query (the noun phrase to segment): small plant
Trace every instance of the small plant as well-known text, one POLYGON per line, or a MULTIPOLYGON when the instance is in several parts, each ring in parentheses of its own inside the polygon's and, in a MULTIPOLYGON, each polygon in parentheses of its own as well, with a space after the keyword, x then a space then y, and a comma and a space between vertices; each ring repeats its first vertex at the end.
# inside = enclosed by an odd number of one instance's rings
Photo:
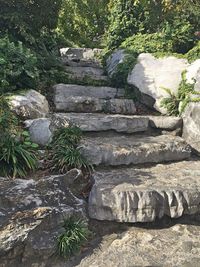
POLYGON ((8 177, 16 178, 17 176, 21 177, 25 177, 29 171, 33 171, 36 169, 37 165, 37 155, 36 151, 37 145, 30 142, 30 139, 27 132, 23 132, 21 136, 17 136, 7 135, 1 136, 0 147, 0 175, 2 175, 8 177))
POLYGON ((58 129, 55 133, 52 141, 49 146, 49 152, 50 166, 52 170, 57 170, 62 173, 63 173, 73 168, 77 168, 89 171, 93 169, 92 165, 88 163, 88 162, 85 158, 81 153, 79 147, 78 149, 78 145, 82 138, 82 133, 79 127, 71 125, 67 128, 62 128, 58 129))
POLYGON ((68 219, 65 219, 63 224, 64 232, 58 236, 57 241, 57 251, 58 255, 65 258, 69 258, 72 254, 73 255, 79 251, 80 251, 81 247, 87 240, 90 234, 90 232, 87 227, 86 223, 83 220, 74 218, 75 217, 72 217, 68 219))
POLYGON ((182 114, 186 107, 189 102, 199 102, 199 98, 196 98, 192 99, 192 95, 200 95, 200 93, 195 91, 194 90, 194 84, 196 83, 188 83, 186 77, 186 72, 185 70, 182 74, 182 80, 180 84, 178 89, 178 93, 176 95, 169 89, 163 88, 169 95, 169 97, 165 98, 161 101, 161 106, 165 108, 166 108, 168 115, 173 115, 177 116, 182 114))

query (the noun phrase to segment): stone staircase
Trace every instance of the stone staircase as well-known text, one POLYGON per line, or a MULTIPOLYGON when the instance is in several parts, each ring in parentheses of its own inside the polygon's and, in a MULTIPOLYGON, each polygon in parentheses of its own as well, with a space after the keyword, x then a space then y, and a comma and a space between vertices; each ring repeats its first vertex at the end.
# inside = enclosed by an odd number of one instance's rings
MULTIPOLYGON (((123 222, 150 222, 165 215, 175 218, 187 214, 197 214, 200 210, 200 162, 191 157, 191 147, 179 136, 175 136, 182 130, 182 120, 176 117, 145 115, 138 114, 137 106, 132 99, 126 99, 124 89, 114 88, 107 86, 99 86, 71 84, 58 84, 53 87, 55 112, 51 118, 53 126, 58 127, 70 122, 80 127, 84 133, 84 137, 80 147, 83 154, 89 161, 96 166, 96 170, 92 175, 94 183, 89 199, 89 215, 93 219, 123 222)), ((89 77, 93 80, 108 81, 107 77, 95 57, 99 50, 83 49, 61 49, 62 59, 68 73, 78 80, 89 77)))

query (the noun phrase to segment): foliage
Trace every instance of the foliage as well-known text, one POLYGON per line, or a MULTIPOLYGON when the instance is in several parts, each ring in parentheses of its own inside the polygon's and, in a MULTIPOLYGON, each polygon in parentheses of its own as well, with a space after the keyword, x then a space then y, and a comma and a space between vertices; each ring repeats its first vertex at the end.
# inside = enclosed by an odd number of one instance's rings
POLYGON ((21 130, 20 123, 16 116, 12 112, 6 99, 2 96, 0 96, 0 167, 1 165, 0 171, 0 175, 11 177, 13 178, 18 177, 24 177, 27 175, 28 171, 32 171, 36 169, 37 165, 37 153, 36 151, 38 146, 30 141, 30 137, 28 132, 21 130))
POLYGON ((197 101, 200 100, 199 98, 192 99, 192 95, 200 95, 200 93, 194 91, 194 84, 196 83, 188 83, 186 77, 186 72, 185 70, 182 74, 182 80, 179 86, 177 94, 172 93, 170 89, 164 89, 169 95, 169 97, 165 98, 161 101, 161 106, 167 109, 168 115, 173 115, 177 116, 182 114, 186 107, 189 102, 197 101))
POLYGON ((0 39, 0 88, 1 92, 11 91, 15 90, 19 88, 21 89, 26 88, 35 88, 37 81, 39 73, 37 67, 37 59, 35 55, 28 49, 23 46, 21 42, 18 42, 16 45, 14 42, 10 42, 8 38, 6 37, 0 39))
POLYGON ((108 23, 108 4, 109 0, 64 0, 62 6, 59 17, 58 31, 68 39, 76 44, 80 46, 93 47, 100 45, 101 38, 104 33, 108 23))
POLYGON ((185 56, 188 60, 190 63, 200 58, 200 41, 198 41, 195 47, 188 51, 188 52, 185 56))
POLYGON ((75 126, 70 126, 67 128, 61 128, 56 131, 52 140, 52 141, 49 146, 50 150, 49 159, 50 157, 50 166, 53 170, 57 170, 61 172, 62 173, 67 171, 73 168, 77 168, 90 171, 90 170, 94 168, 92 167, 81 153, 79 148, 78 147, 79 142, 81 141, 82 135, 81 129, 75 126))
POLYGON ((35 37, 37 37, 43 29, 51 30, 56 28, 58 16, 59 8, 60 10, 61 0, 16 0, 0 0, 0 4, 1 8, 0 11, 0 26, 1 32, 6 33, 14 37, 15 40, 19 40, 33 45, 35 41, 35 37))
POLYGON ((21 134, 17 136, 9 135, 5 135, 1 136, 0 145, 0 163, 1 167, 0 171, 0 175, 11 177, 13 178, 18 177, 24 177, 27 175, 28 171, 33 171, 36 169, 37 165, 37 156, 36 151, 37 145, 34 144, 30 142, 30 139, 27 132, 22 132, 21 134))
POLYGON ((179 0, 175 1, 169 0, 159 0, 155 1, 151 0, 126 0, 128 1, 120 0, 113 0, 111 3, 111 8, 110 25, 107 34, 107 44, 108 48, 114 48, 119 47, 121 43, 129 37, 137 35, 138 33, 143 34, 164 33, 165 39, 164 41, 168 41, 172 42, 172 48, 173 52, 178 52, 183 53, 190 49, 193 45, 194 39, 194 35, 197 25, 198 15, 196 14, 179 0))
POLYGON ((57 241, 57 253, 62 257, 67 258, 73 255, 79 251, 81 247, 87 240, 90 234, 90 232, 87 227, 86 223, 82 220, 71 217, 72 218, 66 219, 65 219, 63 224, 64 232, 58 236, 57 241))

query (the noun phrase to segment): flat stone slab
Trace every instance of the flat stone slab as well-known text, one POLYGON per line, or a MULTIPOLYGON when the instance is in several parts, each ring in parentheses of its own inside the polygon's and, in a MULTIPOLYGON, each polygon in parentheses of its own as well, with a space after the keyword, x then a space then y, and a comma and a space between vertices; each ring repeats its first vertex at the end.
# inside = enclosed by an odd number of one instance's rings
POLYGON ((95 49, 87 48, 72 48, 69 47, 65 48, 61 48, 60 51, 61 57, 65 57, 72 61, 75 60, 73 61, 84 60, 95 60, 95 57, 101 53, 102 51, 102 49, 94 48, 95 49))
POLYGON ((178 128, 182 128, 183 122, 182 118, 173 116, 148 116, 150 122, 150 126, 153 128, 161 129, 166 130, 172 131, 178 129, 178 128))
POLYGON ((76 267, 138 267, 149 266, 156 267, 160 266, 165 267, 173 266, 186 267, 198 267, 200 262, 200 241, 199 236, 200 226, 194 225, 187 225, 179 224, 169 228, 161 229, 145 229, 133 227, 123 233, 113 234, 104 237, 101 243, 94 251, 94 252, 83 259, 76 267))
POLYGON ((88 160, 91 163, 98 166, 99 165, 114 166, 123 165, 151 163, 156 163, 181 160, 189 158, 191 153, 191 148, 182 138, 168 135, 154 136, 145 136, 143 137, 130 135, 128 136, 124 136, 98 137, 87 137, 81 144, 81 150, 84 155, 88 160))
POLYGON ((102 80, 107 81, 108 79, 108 78, 104 73, 104 69, 100 67, 91 67, 73 66, 65 66, 65 69, 67 73, 69 73, 72 78, 77 79, 75 78, 79 79, 90 78, 94 80, 102 80))
POLYGON ((58 84, 54 86, 53 85, 54 97, 54 104, 57 105, 62 104, 60 103, 65 103, 66 99, 67 98, 72 97, 76 97, 80 96, 85 97, 89 97, 103 99, 107 99, 118 98, 123 97, 125 93, 124 89, 117 89, 117 88, 98 86, 100 87, 94 86, 84 86, 73 84, 58 84))
POLYGON ((136 114, 136 108, 133 100, 129 99, 103 99, 91 97, 83 96, 70 96, 72 97, 62 98, 64 99, 58 98, 62 101, 55 101, 55 105, 56 111, 73 112, 82 113, 80 112, 95 113, 100 112, 114 114, 129 114, 131 115, 136 114))
POLYGON ((146 131, 148 129, 149 119, 145 117, 139 116, 117 115, 110 115, 94 113, 55 113, 52 117, 52 128, 58 128, 63 126, 66 127, 71 123, 76 125, 80 127, 82 131, 87 132, 91 132, 106 131, 113 130, 117 132, 133 133, 146 131))
POLYGON ((173 163, 166 165, 160 164, 156 166, 144 168, 132 168, 108 170, 104 170, 100 172, 96 172, 93 176, 95 183, 90 194, 89 201, 89 214, 91 218, 102 220, 125 222, 149 222, 153 221, 157 218, 161 218, 166 215, 172 218, 178 218, 185 214, 193 215, 200 212, 200 161, 185 161, 177 163, 173 163))

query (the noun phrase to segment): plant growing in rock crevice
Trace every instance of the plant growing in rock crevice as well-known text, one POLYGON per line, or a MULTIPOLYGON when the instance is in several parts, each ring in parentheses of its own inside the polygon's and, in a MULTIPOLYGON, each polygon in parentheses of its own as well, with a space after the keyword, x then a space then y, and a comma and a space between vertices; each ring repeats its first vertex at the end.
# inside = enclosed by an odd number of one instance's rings
POLYGON ((73 255, 79 251, 81 247, 87 240, 90 234, 90 232, 87 227, 86 223, 82 220, 71 217, 72 218, 66 219, 65 219, 63 224, 64 232, 59 235, 57 239, 57 254, 62 257, 67 258, 68 258, 73 255))
POLYGON ((161 106, 167 110, 168 115, 173 115, 177 116, 181 115, 184 111, 189 102, 200 102, 200 98, 200 93, 195 91, 194 89, 195 81, 192 84, 187 82, 186 76, 186 72, 185 70, 182 74, 182 80, 179 86, 177 94, 175 94, 170 90, 171 89, 163 88, 169 95, 169 97, 164 98, 161 102, 161 106), (195 95, 199 96, 199 97, 192 97, 195 95))
POLYGON ((37 167, 37 161, 38 163, 37 154, 37 145, 31 142, 30 139, 29 133, 25 131, 21 128, 20 123, 16 116, 12 112, 9 107, 9 105, 5 98, 2 95, 0 98, 0 167, 1 165, 0 171, 0 175, 14 178, 17 177, 25 177, 29 171, 34 171, 37 167))
POLYGON ((82 138, 82 133, 80 129, 76 126, 70 126, 66 128, 61 128, 56 131, 52 140, 52 141, 49 146, 49 163, 52 170, 55 170, 60 172, 63 173, 73 168, 77 168, 89 171, 93 169, 92 165, 88 163, 87 159, 81 154, 80 149, 78 145, 82 138))

